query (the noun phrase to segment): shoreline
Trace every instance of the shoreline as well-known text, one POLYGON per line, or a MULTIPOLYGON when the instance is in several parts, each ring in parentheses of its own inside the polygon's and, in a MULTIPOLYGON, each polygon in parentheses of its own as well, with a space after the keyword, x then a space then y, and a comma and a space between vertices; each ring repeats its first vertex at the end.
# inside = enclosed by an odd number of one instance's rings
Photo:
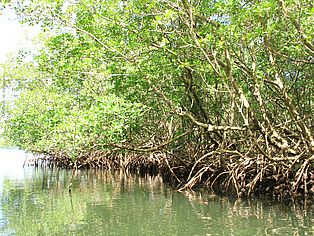
POLYGON ((207 164, 199 160, 193 163, 189 163, 181 158, 176 158, 165 153, 159 152, 148 154, 124 153, 104 151, 96 151, 89 155, 85 154, 73 161, 61 154, 34 154, 33 158, 25 161, 24 165, 28 166, 69 169, 75 169, 116 170, 122 170, 128 173, 136 173, 142 175, 150 175, 154 176, 158 174, 162 177, 163 181, 179 192, 190 191, 201 188, 218 196, 227 196, 244 199, 247 198, 258 198, 269 199, 281 202, 292 201, 311 201, 314 194, 314 175, 311 166, 308 166, 302 177, 307 181, 299 182, 298 189, 295 186, 296 181, 300 180, 300 171, 303 165, 298 169, 284 168, 282 164, 280 168, 272 163, 264 163, 264 170, 260 169, 256 162, 253 162, 254 158, 249 158, 245 167, 242 165, 235 165, 233 170, 228 171, 220 166, 214 170, 211 162, 207 160, 207 164), (234 174, 241 170, 237 177, 234 174))

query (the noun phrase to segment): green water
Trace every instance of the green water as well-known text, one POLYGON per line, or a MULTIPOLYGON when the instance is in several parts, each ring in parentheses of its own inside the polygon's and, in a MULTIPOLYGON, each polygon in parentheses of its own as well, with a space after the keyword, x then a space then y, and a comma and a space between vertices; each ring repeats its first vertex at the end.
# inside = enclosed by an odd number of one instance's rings
POLYGON ((25 154, 17 150, 0 150, 0 235, 314 235, 313 219, 314 219, 313 209, 272 204, 265 201, 237 201, 224 198, 217 198, 201 192, 191 192, 179 193, 172 190, 164 184, 159 176, 151 177, 142 177, 121 172, 112 173, 103 171, 79 171, 75 173, 62 170, 38 169, 31 167, 22 168, 25 154), (68 186, 72 183, 71 192, 68 186))

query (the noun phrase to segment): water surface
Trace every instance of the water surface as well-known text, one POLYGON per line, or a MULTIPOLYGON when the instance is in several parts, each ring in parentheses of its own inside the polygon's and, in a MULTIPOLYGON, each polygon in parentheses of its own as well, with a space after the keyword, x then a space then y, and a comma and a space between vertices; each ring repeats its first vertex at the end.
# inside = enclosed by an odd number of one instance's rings
POLYGON ((0 153, 0 235, 314 235, 313 221, 314 217, 312 208, 293 207, 270 203, 266 201, 237 201, 224 198, 217 198, 202 192, 191 192, 179 193, 166 186, 160 177, 130 175, 123 172, 113 172, 87 170, 78 172, 54 169, 42 169, 31 167, 23 167, 25 153, 21 151, 12 149, 2 149, 0 153))

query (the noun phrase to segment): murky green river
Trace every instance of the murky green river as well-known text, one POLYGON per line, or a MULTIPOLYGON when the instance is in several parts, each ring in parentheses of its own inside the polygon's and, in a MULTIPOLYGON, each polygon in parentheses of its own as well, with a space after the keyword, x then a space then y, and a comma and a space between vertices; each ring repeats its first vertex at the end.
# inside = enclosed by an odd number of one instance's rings
POLYGON ((135 175, 128 175, 122 172, 82 171, 73 172, 61 170, 37 169, 33 167, 23 167, 25 156, 24 152, 12 149, 1 149, 0 154, 0 235, 160 235, 314 235, 314 211, 311 207, 305 210, 301 207, 292 207, 260 201, 245 202, 213 197, 201 192, 195 193, 179 193, 168 188, 158 176, 141 178, 135 175), (71 191, 67 188, 72 181, 71 191))

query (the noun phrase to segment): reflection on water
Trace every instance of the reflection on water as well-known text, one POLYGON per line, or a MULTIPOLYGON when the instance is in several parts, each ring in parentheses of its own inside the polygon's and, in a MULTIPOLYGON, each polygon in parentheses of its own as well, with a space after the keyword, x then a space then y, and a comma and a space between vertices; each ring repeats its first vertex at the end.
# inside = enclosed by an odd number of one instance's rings
POLYGON ((217 198, 201 192, 193 192, 178 193, 165 186, 159 176, 152 177, 148 176, 143 178, 137 175, 128 175, 122 171, 113 173, 102 171, 79 171, 75 172, 62 170, 36 169, 32 167, 22 168, 23 162, 23 152, 11 150, 0 151, 0 235, 313 235, 313 213, 310 208, 306 211, 301 208, 285 207, 281 205, 258 201, 249 202, 241 201, 235 201, 225 198, 217 198))

